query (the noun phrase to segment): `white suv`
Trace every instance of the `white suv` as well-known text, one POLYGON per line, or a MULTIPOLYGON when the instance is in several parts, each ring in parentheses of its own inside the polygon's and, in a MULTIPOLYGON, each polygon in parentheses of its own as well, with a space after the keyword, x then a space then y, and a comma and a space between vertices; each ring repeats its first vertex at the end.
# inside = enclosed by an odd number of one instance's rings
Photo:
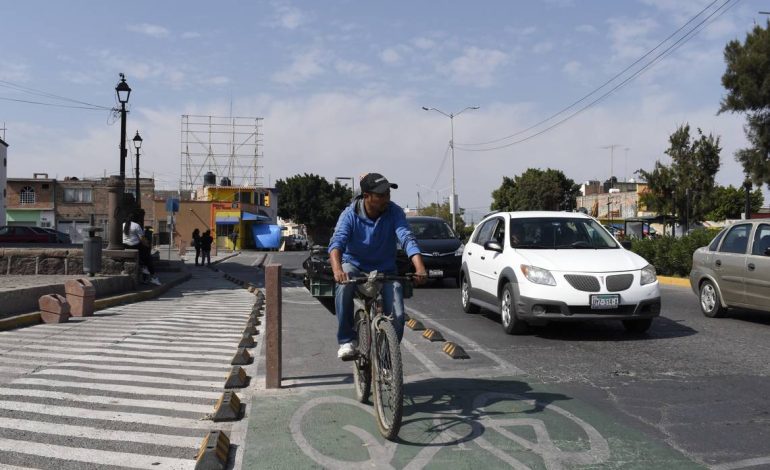
POLYGON ((529 324, 541 325, 551 321, 568 321, 592 319, 622 320, 624 326, 629 332, 642 333, 649 329, 653 318, 659 315, 661 307, 660 291, 655 270, 645 259, 626 249, 594 219, 582 213, 550 212, 499 212, 488 215, 478 224, 463 252, 460 278, 462 309, 468 313, 475 313, 482 307, 501 314, 503 329, 510 334, 525 333, 529 324))

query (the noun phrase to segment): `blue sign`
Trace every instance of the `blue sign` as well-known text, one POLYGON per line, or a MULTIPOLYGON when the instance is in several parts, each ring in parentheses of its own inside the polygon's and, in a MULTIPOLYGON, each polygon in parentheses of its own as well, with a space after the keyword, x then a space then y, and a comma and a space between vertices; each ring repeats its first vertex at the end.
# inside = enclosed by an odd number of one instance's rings
POLYGON ((179 199, 173 198, 168 198, 166 201, 166 211, 172 213, 179 212, 179 199))

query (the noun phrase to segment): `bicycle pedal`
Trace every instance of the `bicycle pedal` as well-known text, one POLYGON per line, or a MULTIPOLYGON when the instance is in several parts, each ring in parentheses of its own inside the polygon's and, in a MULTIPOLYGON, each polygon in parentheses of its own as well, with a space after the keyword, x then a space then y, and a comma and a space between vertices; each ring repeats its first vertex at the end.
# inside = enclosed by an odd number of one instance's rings
POLYGON ((341 360, 345 362, 349 362, 357 360, 360 356, 359 354, 355 354, 353 355, 341 358, 341 360))

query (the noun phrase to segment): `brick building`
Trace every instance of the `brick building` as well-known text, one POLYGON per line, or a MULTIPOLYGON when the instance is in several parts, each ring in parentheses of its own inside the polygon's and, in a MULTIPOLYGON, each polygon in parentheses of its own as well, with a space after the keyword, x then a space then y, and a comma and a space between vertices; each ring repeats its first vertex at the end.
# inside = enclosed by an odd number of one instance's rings
POLYGON ((20 226, 33 226, 55 228, 55 200, 56 180, 49 178, 47 173, 35 173, 32 178, 7 178, 6 213, 7 225, 20 226))

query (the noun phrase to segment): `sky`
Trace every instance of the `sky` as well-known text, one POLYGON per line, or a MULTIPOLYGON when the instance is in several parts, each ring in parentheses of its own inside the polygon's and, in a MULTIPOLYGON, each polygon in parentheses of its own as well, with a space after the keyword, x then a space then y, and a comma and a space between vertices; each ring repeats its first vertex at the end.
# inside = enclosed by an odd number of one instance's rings
POLYGON ((765 25, 767 3, 753 0, 639 0, 359 1, 355 0, 301 1, 54 1, 29 0, 5 4, 0 35, 3 53, 0 69, 0 135, 8 144, 8 177, 31 177, 33 173, 48 173, 50 177, 95 177, 119 173, 120 121, 110 109, 118 106, 114 89, 122 72, 133 91, 128 104, 127 133, 130 140, 138 129, 144 140, 140 160, 141 175, 156 177, 156 188, 179 189, 182 170, 182 115, 258 117, 261 121, 262 182, 271 187, 276 180, 310 172, 331 180, 377 171, 399 185, 392 200, 406 206, 450 197, 453 169, 459 202, 472 222, 489 210, 492 191, 500 186, 503 176, 514 177, 531 168, 556 168, 575 181, 635 178, 636 169, 651 170, 657 160, 668 165, 668 138, 682 123, 719 137, 723 149, 717 183, 740 185, 745 176, 733 153, 746 145, 743 114, 717 113, 723 96, 724 46, 733 39, 742 41, 755 24, 765 25), (453 126, 455 145, 454 160, 448 150, 453 126))

